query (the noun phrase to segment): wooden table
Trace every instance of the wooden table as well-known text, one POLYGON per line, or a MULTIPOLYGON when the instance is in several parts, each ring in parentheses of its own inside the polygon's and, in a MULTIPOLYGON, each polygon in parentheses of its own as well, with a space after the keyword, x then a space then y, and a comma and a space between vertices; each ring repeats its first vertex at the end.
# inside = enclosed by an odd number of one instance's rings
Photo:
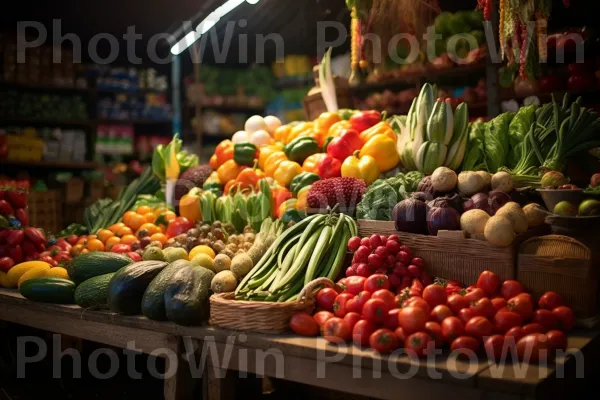
MULTIPOLYGON (((257 334, 249 334, 210 327, 183 327, 171 323, 155 322, 140 316, 129 317, 101 311, 84 311, 80 307, 35 303, 24 299, 16 291, 0 289, 0 320, 8 321, 124 348, 130 340, 136 340, 136 347, 147 353, 159 348, 171 349, 180 355, 177 372, 172 378, 165 380, 165 399, 190 399, 191 378, 202 376, 203 380, 204 398, 212 400, 233 398, 235 385, 230 381, 237 375, 230 373, 223 379, 221 374, 226 370, 251 373, 354 394, 384 399, 397 399, 400 395, 471 399, 521 399, 553 397, 582 382, 573 380, 577 371, 575 357, 563 357, 547 367, 528 365, 519 376, 519 365, 508 364, 500 371, 494 364, 482 359, 471 364, 442 355, 431 361, 413 360, 406 355, 383 357, 371 350, 364 350, 354 346, 337 347, 319 338, 307 338, 289 335, 278 336, 257 334), (186 361, 188 351, 194 354, 192 368, 186 361), (556 379, 562 370, 566 379, 556 379)), ((600 356, 598 332, 587 331, 569 335, 569 348, 578 349, 585 358, 585 373, 587 377, 600 356)))

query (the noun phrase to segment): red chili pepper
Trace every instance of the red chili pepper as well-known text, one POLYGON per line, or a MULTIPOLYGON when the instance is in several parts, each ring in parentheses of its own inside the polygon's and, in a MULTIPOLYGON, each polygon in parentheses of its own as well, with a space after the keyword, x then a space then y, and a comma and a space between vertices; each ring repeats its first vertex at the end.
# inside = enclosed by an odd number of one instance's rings
POLYGON ((29 218, 28 214, 24 208, 19 208, 15 210, 15 218, 24 226, 29 224, 29 218))
POLYGON ((5 196, 9 203, 11 203, 14 208, 23 208, 27 206, 27 193, 22 191, 15 191, 11 190, 5 192, 5 196))
POLYGON ((23 251, 20 245, 14 245, 16 246, 11 246, 9 249, 9 257, 12 258, 15 263, 16 264, 21 263, 23 260, 23 251))
POLYGON ((44 236, 39 229, 32 227, 28 227, 24 229, 24 233, 25 237, 31 241, 39 249, 40 245, 44 245, 45 247, 46 240, 44 236))
POLYGON ((327 154, 336 159, 342 161, 353 154, 356 150, 360 150, 364 144, 357 130, 351 129, 343 130, 340 136, 333 138, 327 147, 327 154))
POLYGON ((23 250, 26 256, 27 255, 36 254, 39 252, 38 251, 34 243, 28 240, 25 240, 22 245, 23 250))
POLYGON ((342 162, 339 160, 328 155, 319 162, 317 167, 319 175, 323 179, 332 178, 341 176, 341 166, 342 162))
POLYGON ((381 113, 377 111, 373 110, 368 111, 362 111, 355 114, 351 117, 349 121, 353 128, 360 133, 382 121, 381 113))
POLYGON ((23 242, 24 238, 24 234, 23 231, 19 230, 12 230, 6 239, 6 244, 11 245, 9 246, 19 245, 23 242))

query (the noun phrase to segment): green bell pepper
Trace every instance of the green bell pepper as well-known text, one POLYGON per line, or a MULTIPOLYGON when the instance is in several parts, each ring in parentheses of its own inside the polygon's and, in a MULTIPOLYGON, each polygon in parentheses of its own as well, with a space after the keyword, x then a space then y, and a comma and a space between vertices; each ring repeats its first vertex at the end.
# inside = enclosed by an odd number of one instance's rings
POLYGON ((356 112, 355 110, 347 109, 341 109, 337 111, 339 115, 342 120, 349 120, 356 112))
POLYGON ((205 191, 209 191, 213 193, 217 196, 221 195, 223 191, 223 186, 220 184, 216 182, 208 182, 203 185, 202 189, 205 191))
POLYGON ((297 162, 301 164, 307 157, 316 153, 320 150, 318 145, 315 139, 310 137, 300 137, 293 140, 285 146, 283 150, 289 160, 297 162))
POLYGON ((325 140, 324 145, 323 143, 322 151, 323 153, 327 153, 327 148, 330 143, 334 138, 334 136, 328 136, 325 140))
POLYGON ((319 175, 309 172, 303 172, 292 179, 289 186, 290 190, 295 197, 297 197, 298 193, 302 188, 312 184, 320 179, 319 175))
POLYGON ((221 196, 216 200, 215 204, 215 208, 216 218, 223 223, 227 223, 232 221, 233 207, 233 201, 231 196, 221 196))
POLYGON ((254 144, 250 143, 240 143, 234 145, 234 154, 233 158, 235 162, 239 165, 253 166, 257 157, 257 148, 254 144))
POLYGON ((204 191, 199 195, 201 214, 202 212, 202 218, 204 222, 211 223, 216 220, 216 214, 215 203, 217 199, 216 195, 210 191, 204 191))

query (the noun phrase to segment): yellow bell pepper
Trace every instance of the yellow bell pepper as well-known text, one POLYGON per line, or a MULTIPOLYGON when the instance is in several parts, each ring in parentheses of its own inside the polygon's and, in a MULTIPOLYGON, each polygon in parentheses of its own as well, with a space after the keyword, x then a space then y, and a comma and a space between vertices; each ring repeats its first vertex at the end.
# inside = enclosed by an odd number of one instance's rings
POLYGON ((277 145, 273 144, 273 145, 266 146, 259 149, 259 153, 258 164, 259 168, 264 170, 266 161, 270 155, 274 153, 275 152, 280 151, 283 149, 277 145))
POLYGON ((280 204, 280 205, 277 211, 277 217, 281 218, 286 211, 291 209, 295 209, 297 204, 297 199, 293 198, 287 200, 280 204))
POLYGON ((292 124, 285 124, 287 125, 282 125, 276 129, 274 133, 273 134, 273 139, 276 141, 283 142, 285 143, 288 136, 292 128, 292 124))
POLYGON ((307 207, 308 207, 307 202, 307 196, 309 191, 312 186, 313 185, 309 185, 304 187, 298 192, 297 196, 296 209, 299 211, 306 211, 307 207))
POLYGON ((340 135, 344 130, 353 128, 350 122, 345 120, 340 121, 335 123, 329 128, 327 136, 330 137, 335 137, 340 136, 340 135))
POLYGON ((371 127, 367 129, 360 133, 360 137, 365 143, 369 141, 373 136, 381 134, 385 135, 389 137, 396 142, 397 140, 397 135, 388 123, 384 121, 382 121, 371 127))
POLYGON ((235 180, 237 176, 238 176, 242 169, 246 168, 245 166, 241 166, 237 164, 234 160, 229 160, 225 162, 218 168, 217 173, 218 179, 223 185, 232 180, 235 180))
POLYGON ((313 173, 318 174, 318 165, 323 159, 327 157, 327 154, 323 153, 317 153, 307 157, 303 163, 302 167, 305 172, 309 172, 313 173))
POLYGON ((200 204, 200 198, 201 188, 192 188, 189 192, 180 199, 179 206, 179 215, 188 219, 193 222, 202 221, 202 216, 200 204))
POLYGON ((342 120, 337 112, 324 112, 314 121, 315 125, 315 130, 327 134, 332 125, 342 120))
POLYGON ((292 179, 297 175, 303 172, 302 167, 298 163, 291 161, 284 161, 279 164, 277 169, 274 174, 275 181, 283 186, 288 187, 292 179))
POLYGON ((167 180, 174 180, 178 179, 180 172, 180 167, 176 157, 177 153, 175 150, 175 146, 173 144, 169 146, 168 145, 169 151, 165 156, 165 176, 167 180))
POLYGON ((294 126, 289 133, 286 138, 283 142, 286 144, 290 143, 293 140, 299 137, 309 136, 313 132, 314 128, 313 122, 300 122, 294 126))
POLYGON ((362 179, 369 185, 379 178, 380 170, 376 160, 372 156, 368 155, 362 156, 360 159, 357 157, 359 152, 357 150, 354 154, 346 158, 342 164, 341 169, 341 177, 350 177, 362 179))
POLYGON ((280 164, 284 161, 288 160, 286 154, 282 151, 277 151, 273 153, 266 159, 263 170, 268 177, 274 177, 274 174, 280 164))
POLYGON ((204 183, 205 184, 212 183, 216 183, 221 184, 221 182, 219 179, 217 171, 213 171, 209 176, 204 183))
POLYGON ((368 155, 374 158, 379 166, 380 172, 385 172, 392 169, 398 165, 400 161, 399 155, 396 146, 396 142, 387 135, 376 135, 367 141, 360 151, 359 156, 361 158, 368 155))

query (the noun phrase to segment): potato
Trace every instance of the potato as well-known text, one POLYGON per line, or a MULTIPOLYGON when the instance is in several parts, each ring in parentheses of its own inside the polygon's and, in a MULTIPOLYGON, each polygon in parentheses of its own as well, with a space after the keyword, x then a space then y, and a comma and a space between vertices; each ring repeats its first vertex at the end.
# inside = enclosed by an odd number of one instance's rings
POLYGON ((541 206, 535 203, 531 203, 523 207, 523 211, 526 217, 528 224, 529 228, 537 227, 545 223, 545 219, 548 214, 541 206))
POLYGON ((473 209, 466 212, 462 215, 460 219, 461 229, 465 231, 471 235, 482 233, 484 233, 485 227, 490 217, 485 211, 478 209, 473 209))
POLYGON ((506 217, 512 224, 513 228, 516 233, 525 233, 528 229, 528 223, 527 218, 525 214, 517 202, 509 202, 503 206, 497 211, 495 215, 502 216, 506 217))
POLYGON ((484 230, 484 234, 487 241, 494 246, 502 247, 506 247, 510 246, 516 237, 511 221, 502 216, 495 215, 495 216, 489 218, 484 230))

